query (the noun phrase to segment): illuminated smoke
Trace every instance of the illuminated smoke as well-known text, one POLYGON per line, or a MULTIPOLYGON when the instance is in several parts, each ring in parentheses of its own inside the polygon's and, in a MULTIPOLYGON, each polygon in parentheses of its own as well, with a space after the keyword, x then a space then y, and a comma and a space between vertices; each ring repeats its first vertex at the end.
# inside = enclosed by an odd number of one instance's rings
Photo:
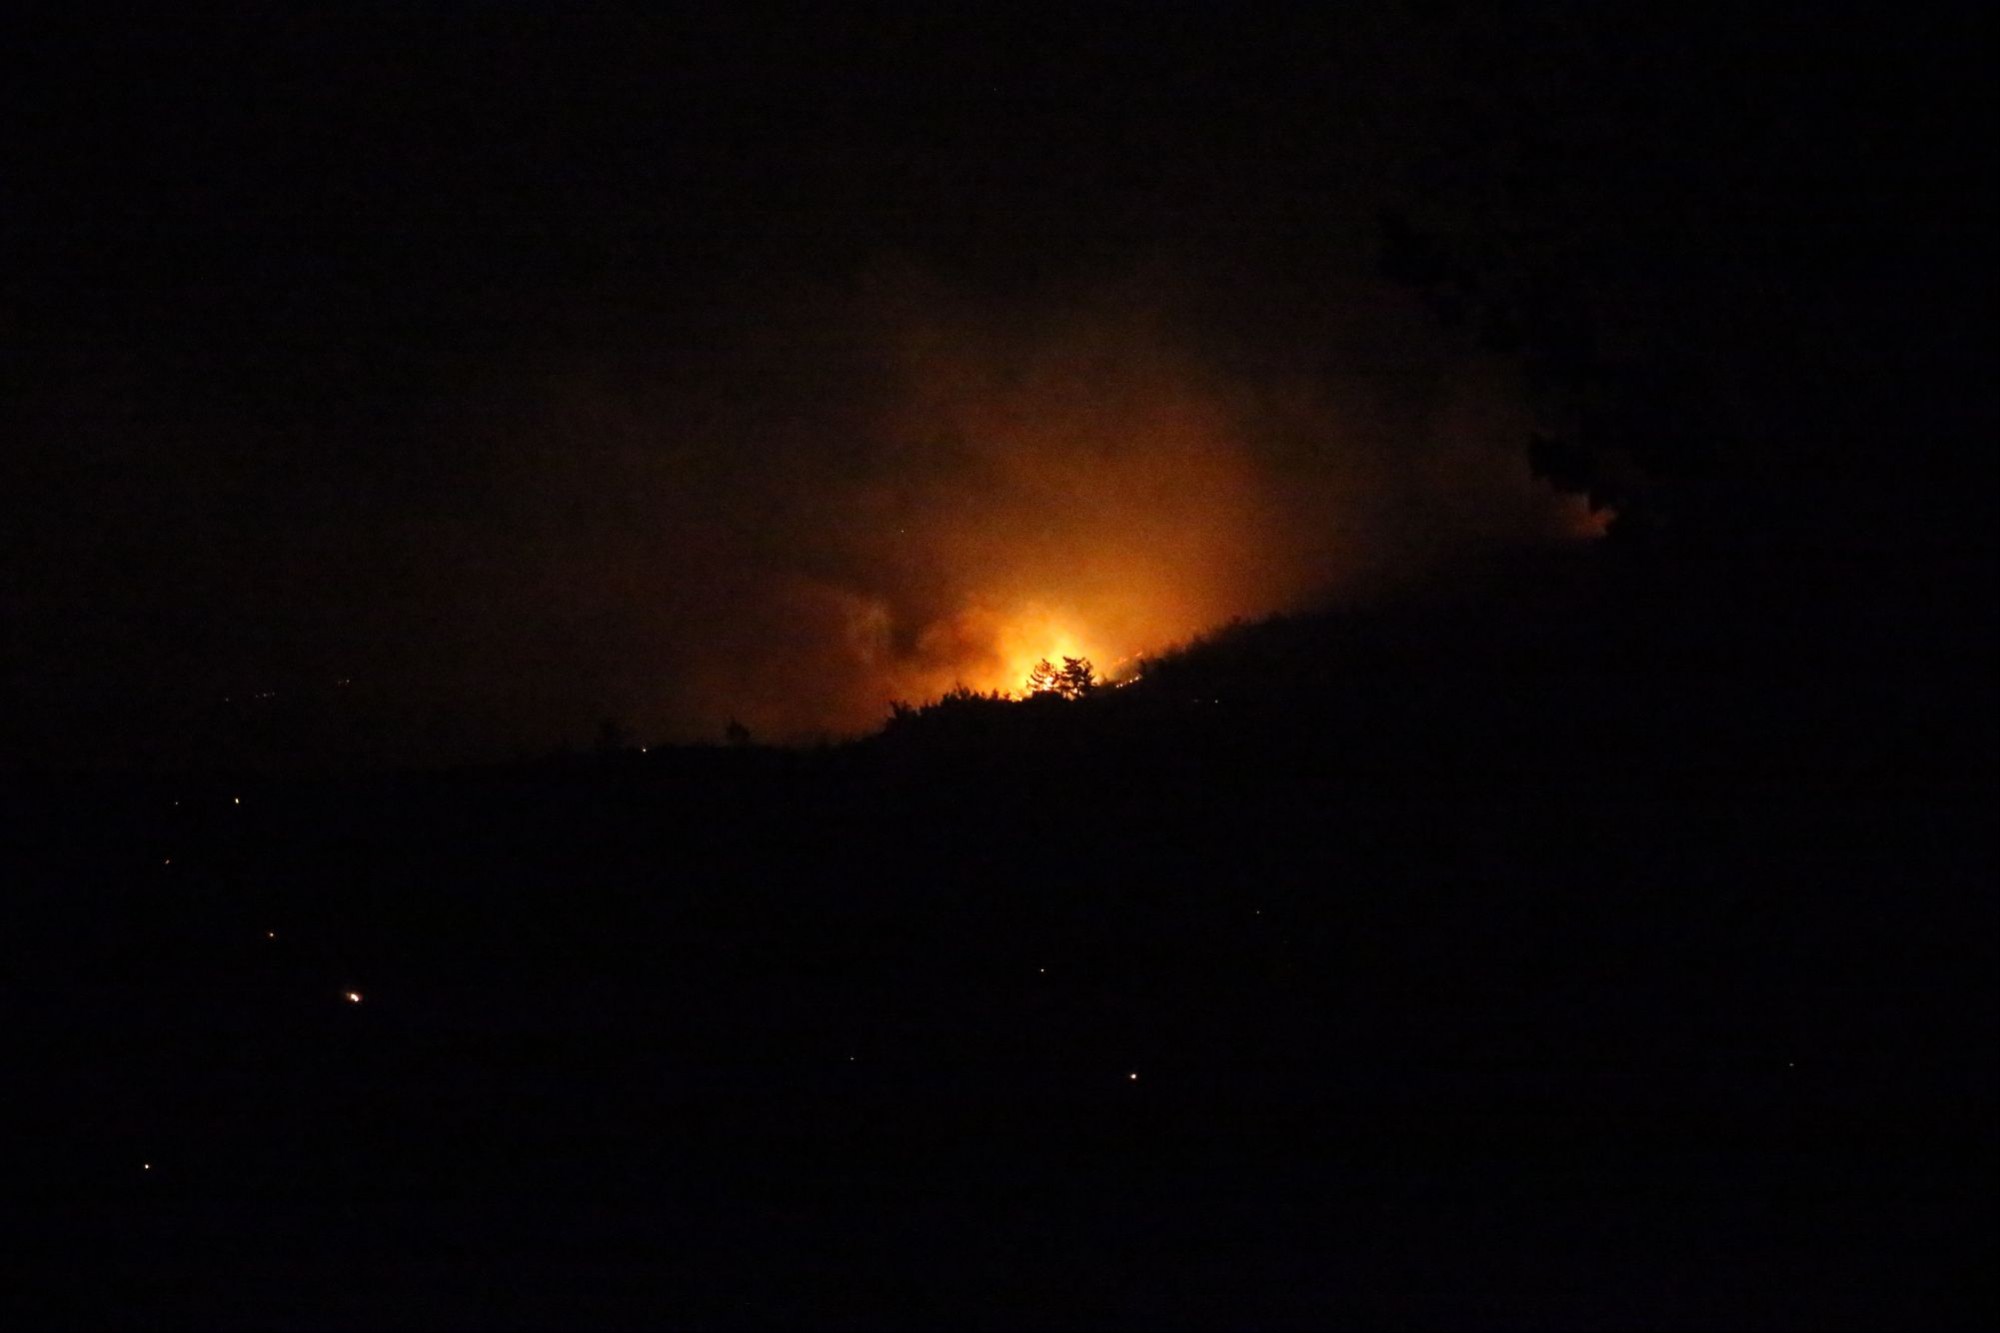
POLYGON ((453 641, 487 646, 467 663, 466 692, 509 697, 495 712, 552 717, 574 737, 596 716, 619 716, 644 734, 714 739, 731 716, 769 740, 855 733, 878 724, 892 699, 928 698, 955 684, 1015 691, 1036 658, 1086 655, 1110 675, 1136 656, 1218 624, 1414 578, 1466 543, 1590 536, 1602 523, 1531 479, 1521 447, 1531 425, 1504 367, 1455 355, 1418 312, 1380 291, 1265 331, 1213 319, 1192 284, 1129 282, 1088 291, 971 295, 917 274, 903 273, 774 303, 748 332, 661 355, 656 372, 579 369, 505 398, 490 509, 457 530, 424 534, 460 618, 453 641))

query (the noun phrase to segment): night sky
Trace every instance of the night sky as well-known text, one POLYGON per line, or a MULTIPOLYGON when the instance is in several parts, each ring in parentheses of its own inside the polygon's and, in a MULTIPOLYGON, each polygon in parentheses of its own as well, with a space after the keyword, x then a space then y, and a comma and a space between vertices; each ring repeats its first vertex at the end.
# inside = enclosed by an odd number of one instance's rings
POLYGON ((1836 24, 1814 15, 1635 17, 1603 6, 806 8, 730 17, 714 6, 611 19, 522 9, 140 15, 25 25, 7 41, 4 562, 0 569, 10 750, 39 763, 463 759, 586 743, 604 718, 643 738, 715 740, 730 717, 777 741, 855 734, 956 682, 1009 690, 1038 655, 1083 651, 1106 669, 1233 618, 1391 594, 1508 546, 1597 540, 1661 451, 1590 503, 1532 474, 1528 440, 1576 415, 1572 365, 1613 366, 1650 386, 1620 424, 1699 474, 1720 528, 1792 524, 1870 549, 1970 532, 1961 449, 1992 420, 1990 391, 1970 388, 1986 306, 1969 272, 1992 181, 1972 75, 1971 8, 1836 24), (1383 243, 1401 226, 1457 257, 1411 276, 1383 243), (1965 397, 1945 405, 1937 386, 1965 372, 1965 397))

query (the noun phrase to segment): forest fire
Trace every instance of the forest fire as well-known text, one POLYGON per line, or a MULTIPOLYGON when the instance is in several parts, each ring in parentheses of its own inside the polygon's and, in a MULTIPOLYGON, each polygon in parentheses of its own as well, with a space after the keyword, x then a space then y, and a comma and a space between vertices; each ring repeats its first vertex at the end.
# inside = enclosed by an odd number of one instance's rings
POLYGON ((1038 663, 1051 663, 1060 666, 1067 658, 1095 662, 1110 659, 1104 647, 1073 631, 1057 617, 1040 608, 1031 608, 1012 623, 999 645, 1005 663, 994 682, 974 682, 977 687, 1022 693, 1032 690, 1031 679, 1038 663))

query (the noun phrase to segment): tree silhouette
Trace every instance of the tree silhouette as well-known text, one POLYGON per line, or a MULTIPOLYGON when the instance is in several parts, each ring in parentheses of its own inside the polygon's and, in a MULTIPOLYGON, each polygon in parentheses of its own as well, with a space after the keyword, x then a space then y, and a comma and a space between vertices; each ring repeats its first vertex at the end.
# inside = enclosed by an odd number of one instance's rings
POLYGON ((1093 693, 1098 686, 1093 666, 1087 658, 1065 656, 1055 687, 1058 693, 1067 699, 1081 699, 1093 693))
POLYGON ((753 739, 749 728, 736 719, 731 718, 725 729, 725 737, 728 744, 734 747, 741 747, 748 746, 753 739))
POLYGON ((1087 658, 1064 656, 1061 668, 1056 667, 1046 658, 1039 660, 1029 674, 1026 683, 1029 696, 1052 696, 1066 700, 1077 700, 1088 696, 1096 690, 1098 683, 1093 666, 1087 658))

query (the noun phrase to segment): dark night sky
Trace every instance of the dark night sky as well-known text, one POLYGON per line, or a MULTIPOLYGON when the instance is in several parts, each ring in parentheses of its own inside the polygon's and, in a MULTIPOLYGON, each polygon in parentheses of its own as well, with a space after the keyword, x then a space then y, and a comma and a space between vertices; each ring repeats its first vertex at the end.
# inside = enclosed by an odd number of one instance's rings
POLYGON ((215 737, 260 727, 291 744, 439 757, 582 739, 607 715, 653 735, 712 736, 732 713, 777 736, 857 730, 893 695, 1002 678, 1035 633, 1112 658, 1209 625, 1427 567, 1466 544, 1576 536, 1577 514, 1527 476, 1523 444, 1538 408, 1515 363, 1475 349, 1377 271, 1383 214, 1481 243, 1558 319, 1687 390, 1740 474, 1868 545, 1965 529, 1958 448, 1992 421, 1990 388, 1951 404, 1935 391, 1973 373, 1988 303, 1970 267, 1991 208, 1969 6, 1831 25, 1819 11, 1638 20, 1617 7, 812 7, 728 18, 719 6, 620 20, 492 10, 75 19, 10 35, 5 226, 4 660, 12 751, 38 759, 198 759, 215 737))

